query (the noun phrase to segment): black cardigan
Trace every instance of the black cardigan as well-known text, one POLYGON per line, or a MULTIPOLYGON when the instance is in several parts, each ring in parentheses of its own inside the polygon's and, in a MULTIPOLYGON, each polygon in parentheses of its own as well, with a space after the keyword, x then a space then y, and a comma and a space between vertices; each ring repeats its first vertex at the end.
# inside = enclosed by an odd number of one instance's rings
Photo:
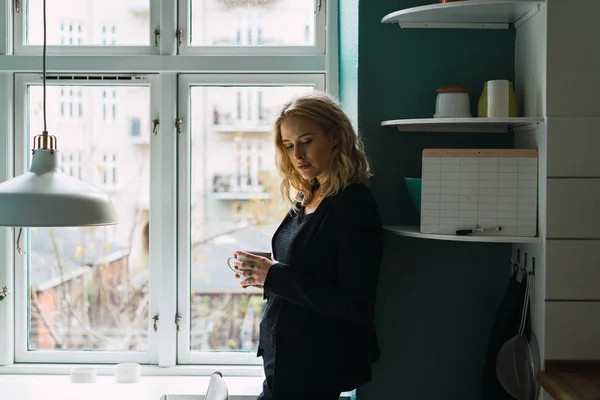
MULTIPOLYGON (((290 251, 289 264, 277 263, 268 272, 264 285, 265 296, 271 302, 276 296, 281 303, 276 315, 268 317, 269 326, 261 322, 261 343, 267 335, 274 341, 276 352, 276 382, 280 389, 291 389, 300 382, 324 390, 351 390, 371 379, 371 366, 380 356, 374 321, 374 310, 383 243, 382 226, 377 206, 368 188, 362 184, 352 184, 337 194, 323 199, 308 222, 304 225, 296 237, 290 251)), ((290 210, 282 224, 293 215, 290 210)), ((273 246, 274 257, 277 261, 277 255, 273 246)), ((258 354, 262 353, 260 343, 258 354)))

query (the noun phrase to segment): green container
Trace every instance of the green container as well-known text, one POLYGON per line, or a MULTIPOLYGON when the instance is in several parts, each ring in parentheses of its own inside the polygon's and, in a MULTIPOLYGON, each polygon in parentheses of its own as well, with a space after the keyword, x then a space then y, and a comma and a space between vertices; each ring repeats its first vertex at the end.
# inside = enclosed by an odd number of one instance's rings
POLYGON ((419 213, 421 212, 421 204, 422 182, 422 178, 405 178, 405 180, 409 194, 416 208, 419 213))

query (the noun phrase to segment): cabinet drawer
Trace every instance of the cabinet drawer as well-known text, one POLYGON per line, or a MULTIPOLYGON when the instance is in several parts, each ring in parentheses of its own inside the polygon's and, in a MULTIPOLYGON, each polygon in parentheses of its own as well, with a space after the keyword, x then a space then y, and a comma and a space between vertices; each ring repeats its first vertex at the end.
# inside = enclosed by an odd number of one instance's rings
POLYGON ((546 322, 545 337, 545 358, 560 360, 600 360, 600 302, 552 302, 545 302, 545 318, 546 322))
POLYGON ((598 160, 598 150, 600 146, 600 118, 566 118, 549 117, 547 124, 547 177, 600 177, 600 164, 598 160))
POLYGON ((600 239, 600 206, 600 179, 547 179, 547 223, 546 238, 577 238, 600 239))
POLYGON ((592 240, 588 241, 548 240, 546 248, 546 300, 600 300, 600 241, 592 240))

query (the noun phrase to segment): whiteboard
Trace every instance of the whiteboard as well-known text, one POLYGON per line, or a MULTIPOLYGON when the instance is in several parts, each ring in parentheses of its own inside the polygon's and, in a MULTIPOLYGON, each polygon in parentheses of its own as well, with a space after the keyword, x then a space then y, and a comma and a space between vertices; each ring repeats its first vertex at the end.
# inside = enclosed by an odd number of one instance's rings
POLYGON ((523 236, 536 236, 537 230, 538 186, 538 151, 534 149, 424 149, 422 161, 422 183, 420 233, 455 234, 458 230, 480 228, 499 228, 500 230, 473 234, 480 235, 523 236))

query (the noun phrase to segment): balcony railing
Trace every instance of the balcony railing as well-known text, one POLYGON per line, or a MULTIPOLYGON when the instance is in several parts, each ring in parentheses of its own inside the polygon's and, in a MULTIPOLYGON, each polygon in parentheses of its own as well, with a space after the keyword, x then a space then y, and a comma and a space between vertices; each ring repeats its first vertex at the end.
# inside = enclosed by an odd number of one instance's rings
POLYGON ((213 193, 215 198, 226 200, 241 200, 264 199, 269 199, 270 195, 266 193, 263 185, 258 177, 253 177, 240 174, 215 174, 213 178, 213 193))
POLYGON ((272 124, 271 111, 268 109, 257 110, 250 115, 247 116, 235 115, 230 112, 220 112, 215 109, 213 112, 213 119, 212 124, 214 129, 219 132, 236 132, 240 131, 247 132, 261 132, 270 133, 272 130, 272 124))

